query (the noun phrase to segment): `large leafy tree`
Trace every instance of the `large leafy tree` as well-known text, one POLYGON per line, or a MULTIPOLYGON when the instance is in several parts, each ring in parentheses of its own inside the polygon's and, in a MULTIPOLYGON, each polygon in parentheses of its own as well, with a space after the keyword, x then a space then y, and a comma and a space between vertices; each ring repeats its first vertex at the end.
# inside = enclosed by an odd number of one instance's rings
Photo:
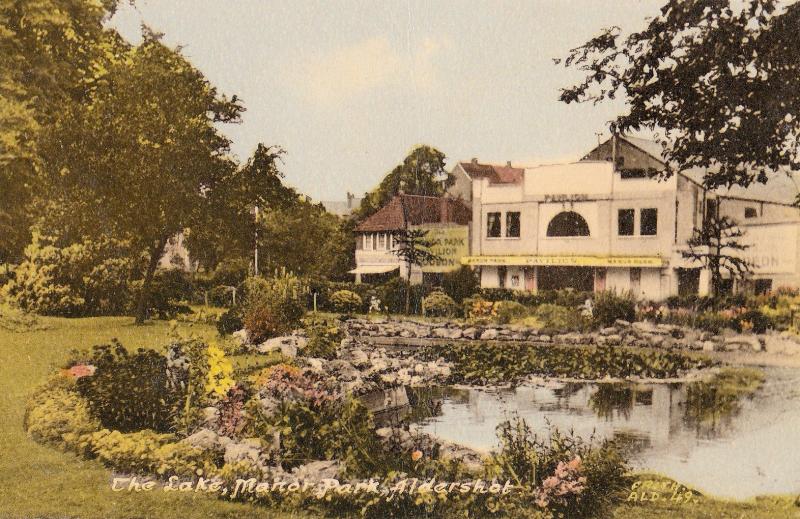
POLYGON ((143 251, 142 288, 139 292, 136 307, 136 322, 144 321, 153 276, 168 239, 193 223, 197 219, 207 197, 235 167, 228 157, 229 141, 217 131, 216 123, 237 121, 242 110, 236 99, 226 99, 177 51, 163 46, 156 36, 146 33, 144 42, 111 65, 107 74, 85 102, 66 111, 54 123, 42 146, 48 160, 45 169, 51 190, 49 196, 74 209, 72 222, 84 234, 106 233, 130 240, 136 250, 143 251))
POLYGON ((726 216, 720 216, 715 210, 707 215, 702 228, 694 230, 693 235, 688 242, 689 249, 681 253, 683 257, 699 263, 711 273, 711 294, 715 297, 719 295, 724 273, 728 274, 732 278, 744 279, 751 271, 751 266, 742 256, 742 252, 746 250, 749 246, 741 242, 745 232, 740 229, 735 221, 726 216))
POLYGON ((402 163, 398 165, 388 174, 384 178, 376 189, 366 194, 356 214, 357 218, 362 219, 374 213, 399 193, 433 196, 441 196, 449 186, 453 185, 454 179, 451 174, 445 171, 445 154, 435 148, 425 145, 420 145, 411 150, 402 163))
POLYGON ((38 145, 41 134, 70 105, 83 102, 103 77, 109 59, 126 46, 115 32, 103 28, 102 21, 114 11, 117 0, 94 1, 82 0, 5 0, 0 3, 0 130, 0 234, 0 261, 14 261, 20 258, 23 249, 31 238, 29 229, 41 207, 37 197, 41 189, 39 173, 42 163, 48 159, 41 155, 38 145))
POLYGON ((800 4, 775 0, 746 0, 742 2, 719 0, 687 0, 667 2, 642 31, 623 36, 619 27, 606 28, 597 36, 571 51, 562 63, 585 73, 584 78, 561 93, 560 99, 565 102, 594 102, 623 97, 629 108, 612 123, 612 129, 619 131, 647 129, 656 131, 668 158, 681 169, 697 167, 708 168, 704 183, 710 188, 736 184, 745 186, 755 181, 766 182, 771 173, 800 168, 800 119, 800 31, 800 4))

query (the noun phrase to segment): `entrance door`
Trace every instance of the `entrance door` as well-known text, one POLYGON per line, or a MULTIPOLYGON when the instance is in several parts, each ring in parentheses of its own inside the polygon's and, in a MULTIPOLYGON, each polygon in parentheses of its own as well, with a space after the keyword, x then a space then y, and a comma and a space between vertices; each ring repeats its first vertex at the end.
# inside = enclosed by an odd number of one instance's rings
POLYGON ((555 290, 569 288, 574 289, 578 291, 589 292, 593 291, 594 285, 594 269, 590 267, 548 267, 538 267, 538 290, 555 290))
POLYGON ((641 268, 637 267, 631 267, 630 270, 630 285, 631 291, 635 297, 639 297, 641 290, 641 268))
POLYGON ((533 292, 537 291, 537 284, 536 267, 529 267, 524 269, 525 275, 525 290, 533 292))
POLYGON ((699 293, 700 270, 699 268, 677 268, 678 282, 678 295, 681 296, 695 295, 699 293))

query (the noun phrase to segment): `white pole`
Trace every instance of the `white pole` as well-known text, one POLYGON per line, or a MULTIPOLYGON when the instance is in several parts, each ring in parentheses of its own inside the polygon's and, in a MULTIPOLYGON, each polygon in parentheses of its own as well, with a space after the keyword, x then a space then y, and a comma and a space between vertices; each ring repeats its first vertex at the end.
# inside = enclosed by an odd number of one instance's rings
POLYGON ((258 229, 257 225, 258 219, 258 213, 259 211, 258 206, 255 206, 254 211, 255 220, 256 224, 255 233, 254 259, 254 275, 258 277, 258 229))

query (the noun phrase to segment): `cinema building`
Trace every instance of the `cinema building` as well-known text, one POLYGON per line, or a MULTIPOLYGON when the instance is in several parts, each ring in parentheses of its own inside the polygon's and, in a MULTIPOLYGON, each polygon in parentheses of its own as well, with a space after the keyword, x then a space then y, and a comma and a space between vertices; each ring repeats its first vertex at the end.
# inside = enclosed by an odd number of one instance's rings
POLYGON ((676 174, 660 182, 649 174, 667 168, 658 143, 619 135, 599 145, 578 162, 525 168, 485 165, 474 161, 457 164, 456 169, 472 178, 472 227, 470 253, 461 262, 479 269, 482 287, 537 291, 570 287, 585 291, 612 289, 631 292, 641 299, 659 300, 674 294, 707 293, 710 287, 710 272, 682 255, 694 231, 704 224, 705 215, 713 211, 733 218, 744 232, 743 243, 751 246, 741 253, 751 263, 752 273, 745 284, 727 280, 725 289, 747 288, 761 292, 780 286, 800 286, 797 243, 800 236, 800 211, 791 205, 799 192, 792 178, 782 175, 751 187, 710 191, 702 188, 702 171, 676 174))

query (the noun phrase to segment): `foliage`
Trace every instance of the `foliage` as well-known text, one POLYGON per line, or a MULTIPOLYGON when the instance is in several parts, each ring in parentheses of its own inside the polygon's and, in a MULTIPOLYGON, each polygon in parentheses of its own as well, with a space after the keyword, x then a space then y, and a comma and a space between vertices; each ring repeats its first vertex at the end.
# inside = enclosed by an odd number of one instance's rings
MULTIPOLYGON (((415 266, 420 267, 440 259, 435 253, 431 252, 430 248, 436 245, 436 241, 426 238, 429 231, 422 229, 404 229, 394 233, 394 239, 397 247, 391 251, 394 254, 406 265, 406 279, 410 280, 412 268, 415 266)), ((407 315, 410 311, 410 307, 411 299, 409 290, 407 290, 404 310, 407 315)))
POLYGON ((67 214, 93 214, 91 219, 68 217, 65 223, 81 228, 88 236, 98 233, 98 221, 111 236, 129 238, 135 251, 144 251, 142 275, 143 283, 136 307, 137 322, 143 322, 153 276, 168 240, 191 225, 216 185, 234 167, 228 156, 229 140, 218 131, 218 123, 237 122, 242 108, 236 98, 226 99, 178 51, 165 47, 152 32, 144 31, 144 42, 120 54, 108 67, 107 75, 83 102, 69 106, 48 129, 41 145, 48 158, 43 172, 49 187, 47 195, 59 204, 72 209, 67 214))
POLYGON ((431 351, 455 364, 449 383, 486 384, 501 382, 516 383, 529 375, 589 379, 642 377, 647 378, 674 378, 689 370, 705 368, 713 364, 708 358, 678 352, 605 346, 565 346, 559 345, 482 343, 478 344, 457 343, 431 347, 431 351))
POLYGON ((442 292, 437 291, 433 292, 423 299, 422 306, 425 315, 435 317, 452 317, 457 313, 458 308, 453 298, 442 292))
POLYGON ((100 429, 100 422, 92 416, 88 401, 77 393, 74 389, 74 383, 63 375, 59 374, 42 387, 35 391, 28 404, 25 420, 25 428, 30 436, 36 441, 49 444, 64 450, 79 451, 80 437, 100 429))
POLYGON ((384 206, 395 196, 401 193, 412 195, 437 196, 443 195, 446 189, 453 184, 455 180, 453 176, 445 170, 445 155, 435 148, 425 145, 420 145, 411 150, 402 163, 398 165, 384 178, 376 189, 366 194, 360 206, 356 212, 356 219, 360 221, 368 217, 384 206))
POLYGON ((644 30, 622 37, 618 27, 606 28, 598 35, 571 51, 564 64, 587 73, 580 82, 562 91, 560 98, 565 103, 608 100, 623 96, 629 109, 612 124, 619 132, 643 128, 664 130, 665 160, 678 166, 671 171, 706 167, 704 183, 707 188, 736 184, 746 186, 753 182, 767 182, 769 172, 798 169, 800 158, 793 150, 797 148, 800 58, 788 50, 796 40, 796 29, 800 24, 800 5, 767 0, 736 3, 705 0, 666 3, 650 20, 644 30))
POLYGON ((612 291, 603 291, 595 294, 593 305, 593 318, 595 322, 601 326, 611 326, 618 320, 624 320, 630 322, 634 321, 636 316, 636 303, 632 294, 628 293, 618 294, 612 291))
POLYGON ((43 329, 47 327, 39 321, 41 320, 35 315, 27 313, 15 306, 0 299, 0 328, 8 331, 20 333, 43 329))
POLYGON ((317 319, 307 319, 305 323, 305 329, 308 341, 306 345, 301 354, 307 357, 320 358, 331 360, 337 357, 338 349, 344 337, 344 333, 334 320, 315 318, 317 319))
POLYGON ((525 317, 529 312, 528 308, 516 301, 499 301, 494 303, 494 310, 496 321, 500 324, 508 324, 518 319, 525 317))
POLYGON ((229 392, 234 386, 234 381, 232 377, 233 371, 233 367, 230 361, 226 357, 224 352, 219 346, 214 343, 210 343, 206 350, 206 354, 208 366, 206 373, 205 392, 214 399, 219 399, 227 396, 229 392))
POLYGON ((353 292, 346 290, 340 290, 335 292, 331 295, 329 300, 332 307, 336 312, 347 314, 357 312, 363 307, 363 302, 360 296, 353 292))
POLYGON ((575 331, 583 330, 587 324, 584 317, 576 309, 554 304, 542 304, 535 309, 534 316, 543 324, 543 328, 547 330, 566 331, 577 330, 575 331))
POLYGON ((696 316, 695 325, 698 329, 714 334, 718 334, 730 323, 730 318, 717 312, 705 312, 696 316))
POLYGON ((217 329, 220 335, 228 335, 244 328, 243 315, 243 309, 241 306, 237 306, 228 310, 221 314, 216 323, 217 329))
POLYGON ((741 252, 750 247, 741 243, 740 238, 744 237, 744 232, 737 225, 735 221, 726 216, 719 216, 715 211, 711 211, 705 218, 701 229, 695 229, 692 236, 688 242, 689 250, 680 252, 683 257, 699 263, 711 271, 711 289, 712 297, 719 294, 724 272, 728 273, 731 277, 743 279, 752 271, 748 262, 741 257, 741 252))
POLYGON ((412 285, 400 277, 396 277, 377 288, 379 297, 390 313, 421 313, 423 299, 429 292, 429 288, 424 285, 412 285), (408 312, 406 312, 406 301, 408 301, 408 312))
POLYGON ((300 279, 293 275, 284 272, 269 278, 248 278, 245 283, 245 307, 243 319, 244 325, 250 335, 251 342, 258 343, 272 337, 288 333, 298 326, 305 312, 305 288, 300 279))
POLYGON ((480 288, 480 281, 476 271, 467 266, 462 266, 458 269, 450 272, 443 273, 442 288, 444 292, 454 300, 457 304, 461 304, 464 299, 477 292, 480 288))
POLYGON ((3 288, 3 292, 23 310, 44 315, 76 316, 97 315, 110 315, 123 313, 129 303, 128 279, 134 265, 126 258, 130 255, 127 243, 105 237, 95 240, 87 240, 62 246, 57 236, 44 236, 38 231, 33 234, 33 242, 25 248, 25 259, 15 270, 14 279, 3 288))
POLYGON ((96 367, 96 371, 93 375, 80 378, 76 381, 77 390, 88 401, 92 414, 100 420, 104 427, 126 432, 150 429, 160 432, 166 432, 170 430, 180 394, 168 387, 166 358, 152 350, 139 349, 136 353, 130 354, 119 342, 113 341, 111 345, 95 346, 87 357, 86 363, 96 367))

